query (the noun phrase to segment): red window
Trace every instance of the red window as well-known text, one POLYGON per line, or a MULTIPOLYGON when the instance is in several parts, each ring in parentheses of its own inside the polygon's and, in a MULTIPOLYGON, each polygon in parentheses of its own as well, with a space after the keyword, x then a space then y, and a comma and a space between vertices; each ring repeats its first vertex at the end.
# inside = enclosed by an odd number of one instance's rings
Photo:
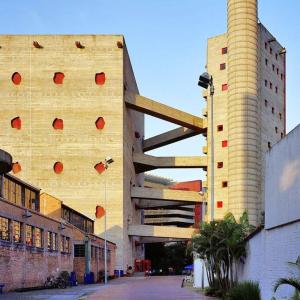
POLYGON ((104 172, 105 170, 105 165, 101 162, 99 163, 97 163, 94 167, 96 171, 100 174, 104 172))
POLYGON ((223 188, 228 187, 228 182, 226 181, 222 181, 222 186, 223 188))
POLYGON ((222 208, 223 206, 223 201, 217 201, 217 208, 222 208))
POLYGON ((228 49, 226 48, 228 47, 223 47, 221 50, 222 55, 227 54, 228 49))
POLYGON ((64 126, 63 121, 64 120, 57 118, 55 118, 52 124, 53 128, 59 130, 63 130, 63 124, 64 126))
POLYGON ((12 119, 11 122, 11 127, 16 129, 20 130, 22 125, 22 122, 20 117, 16 117, 12 119))
POLYGON ((96 210, 95 214, 96 218, 102 218, 105 214, 105 210, 102 206, 98 205, 96 206, 96 210))
POLYGON ((217 162, 217 168, 223 168, 223 162, 217 162))
POLYGON ((58 174, 62 173, 63 169, 63 163, 59 162, 55 162, 54 167, 53 165, 54 172, 58 174))
POLYGON ((19 162, 16 162, 12 164, 12 170, 14 174, 18 173, 22 170, 21 166, 19 162))
POLYGON ((226 63, 222 63, 221 65, 220 63, 220 70, 225 70, 226 68, 226 63))
POLYGON ((222 143, 222 147, 227 147, 228 145, 228 141, 227 140, 223 140, 222 143))
POLYGON ((117 42, 117 47, 121 49, 123 48, 123 43, 120 41, 117 42))
POLYGON ((217 129, 218 132, 223 131, 223 125, 219 125, 218 124, 217 129))
POLYGON ((96 73, 95 76, 95 83, 98 85, 104 85, 106 79, 105 74, 106 73, 102 72, 100 73, 96 73))
POLYGON ((222 84, 222 91, 224 91, 228 90, 228 84, 222 84))
POLYGON ((64 73, 60 72, 56 72, 54 75, 53 80, 55 84, 63 84, 64 77, 65 77, 64 73))
POLYGON ((12 80, 15 85, 19 85, 20 84, 22 79, 21 75, 17 72, 15 72, 14 74, 13 72, 12 79, 12 80))
POLYGON ((33 41, 33 46, 36 48, 41 49, 44 47, 37 42, 38 41, 33 41))
POLYGON ((75 41, 75 46, 80 49, 84 49, 85 47, 86 46, 82 45, 80 41, 75 41))
POLYGON ((100 117, 95 121, 95 125, 97 129, 103 129, 105 125, 105 121, 103 117, 100 117))

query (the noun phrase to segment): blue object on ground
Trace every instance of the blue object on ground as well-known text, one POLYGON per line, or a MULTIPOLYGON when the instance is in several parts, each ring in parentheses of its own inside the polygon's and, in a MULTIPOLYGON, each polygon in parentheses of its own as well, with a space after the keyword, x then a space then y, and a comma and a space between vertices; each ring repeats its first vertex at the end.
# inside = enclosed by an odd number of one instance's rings
POLYGON ((124 275, 124 271, 122 270, 114 270, 114 275, 117 277, 123 277, 124 275))
POLYGON ((193 270, 193 265, 191 264, 192 265, 188 265, 184 267, 184 270, 193 270))
POLYGON ((94 273, 92 272, 90 272, 90 284, 95 282, 94 277, 94 273))
POLYGON ((4 293, 3 292, 3 289, 5 285, 6 284, 0 284, 0 294, 4 293))
POLYGON ((70 285, 72 286, 76 286, 77 285, 77 281, 76 274, 75 272, 71 272, 70 275, 70 285))

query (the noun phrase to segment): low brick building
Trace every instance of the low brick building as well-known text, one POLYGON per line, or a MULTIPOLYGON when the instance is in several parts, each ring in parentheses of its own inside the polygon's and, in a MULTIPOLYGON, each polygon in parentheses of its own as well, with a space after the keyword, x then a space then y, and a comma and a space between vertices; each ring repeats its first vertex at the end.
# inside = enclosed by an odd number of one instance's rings
MULTIPOLYGON (((95 281, 99 280, 104 268, 104 240, 93 234, 93 221, 69 207, 63 205, 61 201, 46 194, 40 195, 40 190, 10 175, 1 175, 0 191, 0 283, 6 284, 3 290, 7 291, 19 288, 42 286, 49 275, 57 276, 62 271, 75 271, 79 282, 83 282, 85 272, 94 272, 95 281), (49 211, 50 207, 55 210, 49 211)), ((115 244, 108 242, 108 269, 109 275, 113 275, 115 263, 115 244)))

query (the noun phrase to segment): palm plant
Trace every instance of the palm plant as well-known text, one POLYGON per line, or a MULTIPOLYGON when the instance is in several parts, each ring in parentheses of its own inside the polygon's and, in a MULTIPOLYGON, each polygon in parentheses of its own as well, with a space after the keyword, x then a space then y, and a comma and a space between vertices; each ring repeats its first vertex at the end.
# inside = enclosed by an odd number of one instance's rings
MULTIPOLYGON (((295 293, 293 297, 292 298, 293 300, 297 300, 300 299, 300 279, 299 279, 295 277, 291 277, 287 278, 281 278, 277 280, 274 286, 274 292, 276 292, 280 285, 287 285, 291 286, 295 288, 295 293)), ((289 262, 287 263, 291 265, 300 268, 300 257, 299 255, 296 261, 297 262, 289 262)))
POLYGON ((204 261, 206 266, 207 276, 210 287, 227 291, 237 282, 236 269, 237 262, 242 258, 246 256, 246 243, 245 238, 253 228, 249 223, 248 217, 247 213, 244 213, 238 223, 232 214, 227 214, 223 220, 202 224, 202 228, 200 234, 193 236, 193 243, 194 251, 196 251, 204 261))

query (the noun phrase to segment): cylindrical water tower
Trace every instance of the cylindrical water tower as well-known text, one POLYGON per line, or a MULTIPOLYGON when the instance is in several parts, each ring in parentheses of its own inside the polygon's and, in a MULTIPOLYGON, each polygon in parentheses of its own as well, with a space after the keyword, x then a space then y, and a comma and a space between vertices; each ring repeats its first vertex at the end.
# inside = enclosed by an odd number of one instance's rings
POLYGON ((258 100, 258 35, 257 12, 257 0, 228 0, 227 6, 228 12, 228 128, 229 144, 228 165, 229 211, 236 216, 240 216, 244 211, 248 211, 249 216, 251 223, 256 224, 258 221, 258 214, 260 206, 261 197, 260 193, 261 169, 260 130, 260 120, 258 100))

